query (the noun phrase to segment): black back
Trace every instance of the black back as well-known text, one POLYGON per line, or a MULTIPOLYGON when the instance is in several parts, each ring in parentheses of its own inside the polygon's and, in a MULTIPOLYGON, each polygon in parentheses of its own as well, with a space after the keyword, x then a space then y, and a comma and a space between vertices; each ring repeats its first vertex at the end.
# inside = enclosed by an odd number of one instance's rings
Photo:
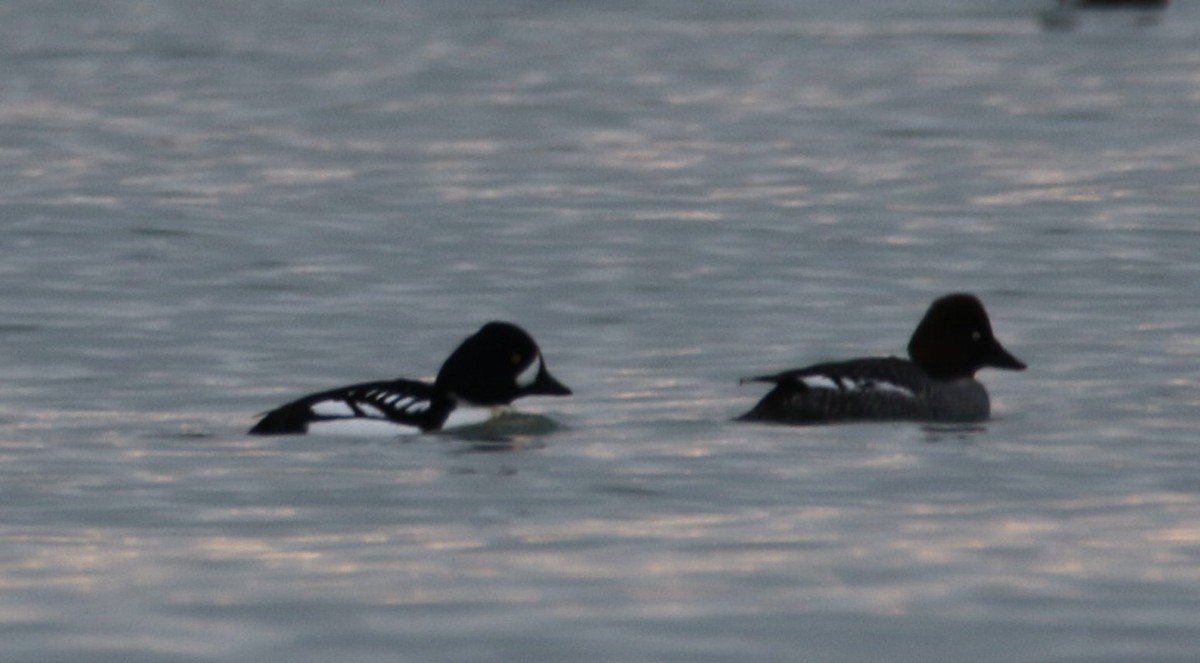
POLYGON ((362 417, 385 420, 427 431, 440 428, 454 408, 454 403, 444 392, 427 383, 404 379, 356 384, 309 395, 268 412, 249 432, 254 435, 304 434, 312 422, 362 417), (314 412, 313 407, 323 403, 343 403, 350 410, 348 415, 322 415, 314 412))
POLYGON ((929 378, 911 362, 893 357, 883 358, 869 358, 820 364, 770 375, 759 376, 745 380, 773 383, 777 385, 752 409, 736 419, 742 421, 768 421, 782 423, 827 423, 845 420, 925 419, 931 415, 925 394, 929 385, 929 378), (805 383, 804 378, 821 378, 831 383, 829 387, 814 388, 805 383))

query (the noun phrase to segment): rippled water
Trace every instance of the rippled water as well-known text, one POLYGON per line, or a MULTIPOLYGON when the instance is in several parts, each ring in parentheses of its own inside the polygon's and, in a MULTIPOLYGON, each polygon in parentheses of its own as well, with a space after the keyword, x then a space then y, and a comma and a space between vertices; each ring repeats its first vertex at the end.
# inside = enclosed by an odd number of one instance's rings
POLYGON ((492 2, 13 2, 0 4, 0 498, 0 660, 39 661, 1191 661, 1200 643, 1200 464, 1195 431, 1200 403, 1200 226, 1200 5, 1180 1, 1161 13, 1049 14, 1050 2, 492 2), (728 423, 763 393, 738 377, 852 355, 899 353, 930 300, 953 289, 980 294, 1003 344, 1031 366, 1025 373, 983 372, 996 416, 980 429, 939 429, 901 423, 801 429, 728 423), (522 403, 558 427, 517 430, 501 444, 453 434, 376 440, 246 437, 255 414, 311 390, 389 376, 430 377, 456 343, 488 319, 512 319, 529 329, 574 397, 522 403))

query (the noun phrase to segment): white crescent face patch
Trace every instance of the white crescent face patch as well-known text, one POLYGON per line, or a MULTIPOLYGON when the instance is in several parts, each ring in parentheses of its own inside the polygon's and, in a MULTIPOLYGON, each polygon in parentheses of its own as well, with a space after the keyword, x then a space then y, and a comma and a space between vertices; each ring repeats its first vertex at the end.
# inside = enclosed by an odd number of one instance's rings
POLYGON ((519 373, 516 377, 515 382, 518 387, 526 388, 532 385, 536 380, 542 368, 542 360, 539 353, 534 357, 529 366, 519 373))

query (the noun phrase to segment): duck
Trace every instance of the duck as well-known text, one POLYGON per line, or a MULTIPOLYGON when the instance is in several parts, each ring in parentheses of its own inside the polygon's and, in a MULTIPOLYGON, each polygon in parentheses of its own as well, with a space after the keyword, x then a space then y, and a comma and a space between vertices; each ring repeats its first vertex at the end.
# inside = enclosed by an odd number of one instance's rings
POLYGON ((573 392, 548 371, 540 348, 528 332, 512 322, 490 321, 463 341, 443 363, 433 383, 405 378, 358 383, 310 394, 284 404, 261 415, 259 420, 248 432, 253 435, 297 435, 315 433, 346 435, 363 435, 419 433, 442 430, 455 412, 464 409, 487 410, 493 416, 517 399, 529 396, 568 396, 573 392))
POLYGON ((977 423, 990 418, 990 400, 985 387, 975 379, 976 372, 985 367, 1021 371, 1027 367, 996 340, 986 311, 978 297, 969 293, 950 293, 934 300, 912 334, 907 347, 908 359, 896 357, 869 357, 827 362, 765 375, 743 378, 740 383, 768 383, 774 387, 749 411, 737 417, 737 421, 805 425, 860 421, 906 421, 977 423))

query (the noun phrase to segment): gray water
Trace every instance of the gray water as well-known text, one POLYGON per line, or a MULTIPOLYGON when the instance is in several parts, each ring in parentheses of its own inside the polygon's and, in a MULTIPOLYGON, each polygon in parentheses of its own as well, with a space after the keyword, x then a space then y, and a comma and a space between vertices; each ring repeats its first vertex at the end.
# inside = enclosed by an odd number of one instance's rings
POLYGON ((1049 1, 584 2, 551 0, 236 3, 6 1, 0 12, 0 661, 925 661, 1194 661, 1200 648, 1200 225, 1200 2, 1178 2, 1156 17, 1126 12, 1048 16, 1049 1), (764 393, 738 377, 838 358, 899 352, 931 299, 957 289, 980 295, 1001 341, 1031 367, 1025 372, 983 371, 995 417, 975 430, 901 424, 792 428, 729 423, 764 393), (455 434, 372 440, 246 437, 255 414, 310 391, 390 376, 429 377, 459 341, 490 318, 518 321, 539 340, 551 371, 576 391, 571 399, 527 399, 520 407, 558 425, 486 442, 455 434))

